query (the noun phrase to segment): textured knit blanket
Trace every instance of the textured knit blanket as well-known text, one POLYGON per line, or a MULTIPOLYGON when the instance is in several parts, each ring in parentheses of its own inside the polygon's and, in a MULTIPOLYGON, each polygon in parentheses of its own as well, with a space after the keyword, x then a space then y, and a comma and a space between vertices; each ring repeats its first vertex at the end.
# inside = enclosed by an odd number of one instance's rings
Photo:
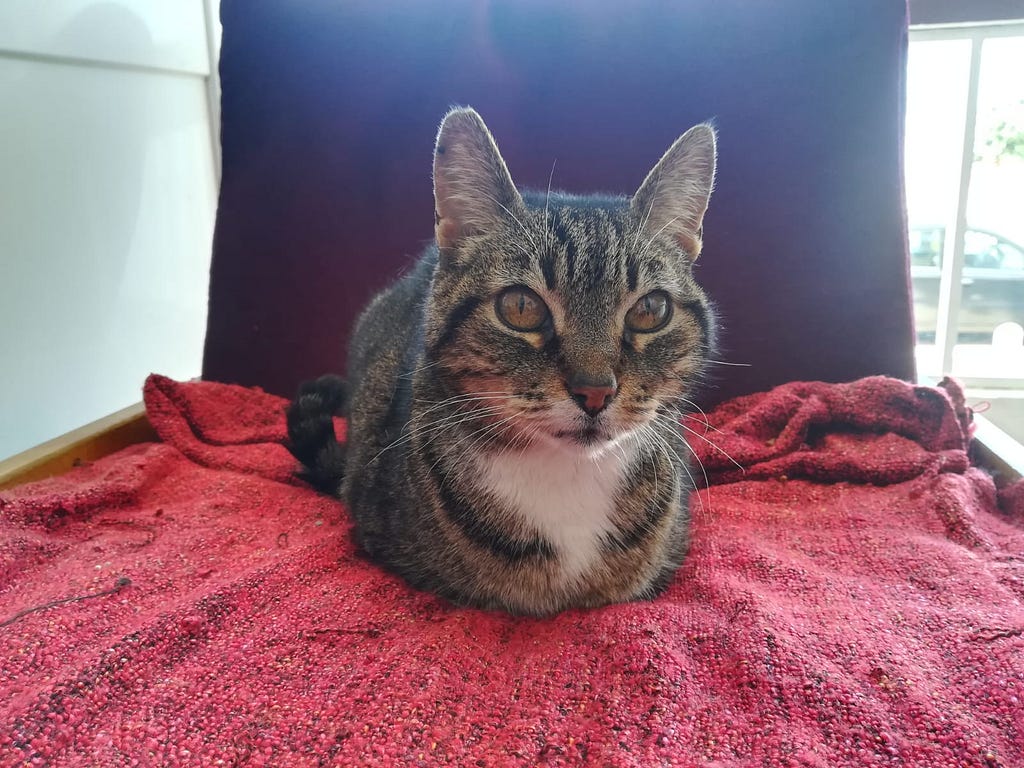
POLYGON ((163 442, 138 445, 60 477, 0 494, 0 765, 500 766, 889 766, 1024 767, 1024 493, 1011 487, 1001 510, 992 480, 968 461, 969 416, 956 385, 930 390, 879 377, 844 385, 797 383, 733 401, 687 422, 691 444, 706 470, 697 469, 692 552, 667 593, 657 600, 534 619, 456 608, 381 571, 355 552, 344 506, 305 487, 284 447, 283 400, 260 391, 213 383, 180 384, 154 375, 144 388, 148 414, 163 442))

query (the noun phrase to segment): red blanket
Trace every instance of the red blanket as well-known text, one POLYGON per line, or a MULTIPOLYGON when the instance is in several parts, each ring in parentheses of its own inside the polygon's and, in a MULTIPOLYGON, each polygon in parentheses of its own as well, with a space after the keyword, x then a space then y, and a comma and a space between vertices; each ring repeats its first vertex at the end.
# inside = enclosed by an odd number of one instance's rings
POLYGON ((145 391, 149 416, 164 442, 140 445, 66 475, 0 495, 0 765, 156 765, 763 766, 1024 766, 1024 530, 1021 518, 999 510, 991 479, 968 464, 965 446, 969 419, 958 390, 917 388, 879 377, 845 385, 798 383, 732 402, 686 424, 712 485, 694 496, 694 547, 675 582, 660 600, 532 620, 457 608, 407 587, 354 554, 345 509, 295 480, 283 439, 282 401, 262 392, 213 383, 183 384, 152 376, 145 391))

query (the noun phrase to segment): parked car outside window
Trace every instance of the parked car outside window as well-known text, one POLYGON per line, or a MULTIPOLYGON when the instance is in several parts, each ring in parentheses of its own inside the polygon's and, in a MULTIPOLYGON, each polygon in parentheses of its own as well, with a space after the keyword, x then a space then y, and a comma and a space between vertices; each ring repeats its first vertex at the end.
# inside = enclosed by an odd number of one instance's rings
MULTIPOLYGON (((1024 247, 990 231, 969 228, 965 234, 964 270, 962 277, 962 290, 957 339, 961 343, 990 343, 994 328, 1003 323, 1012 321, 1024 327, 1024 247)), ((940 273, 945 244, 945 228, 936 226, 914 227, 910 233, 911 276, 912 280, 916 329, 919 342, 933 342, 936 329, 940 273)))

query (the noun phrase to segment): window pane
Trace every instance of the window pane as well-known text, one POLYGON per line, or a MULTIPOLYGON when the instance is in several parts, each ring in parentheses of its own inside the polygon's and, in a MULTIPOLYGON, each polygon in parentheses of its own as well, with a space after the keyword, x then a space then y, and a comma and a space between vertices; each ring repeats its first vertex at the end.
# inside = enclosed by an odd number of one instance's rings
POLYGON ((951 231, 959 185, 969 73, 971 44, 969 40, 944 40, 940 41, 915 41, 909 47, 905 149, 906 188, 910 236, 911 270, 914 298, 915 320, 919 343, 933 343, 936 326, 940 267, 947 228, 951 231))
POLYGON ((967 205, 968 230, 965 237, 965 261, 958 330, 958 343, 954 351, 952 374, 965 379, 989 378, 1001 380, 1004 386, 1024 384, 1024 274, 1021 261, 1024 238, 1024 76, 1024 37, 989 38, 983 41, 973 163, 967 205))
MULTIPOLYGON (((960 309, 951 374, 969 381, 987 379, 994 386, 1024 386, 1024 171, 1024 67, 1024 36, 987 38, 982 44, 974 152, 968 199, 960 309)), ((917 328, 919 372, 924 378, 941 375, 941 351, 934 347, 942 257, 954 227, 967 99, 971 41, 963 40, 915 41, 910 46, 907 88, 906 174, 915 319, 917 328)))
POLYGON ((944 225, 949 217, 954 214, 958 187, 970 61, 970 40, 943 40, 939 41, 916 41, 910 45, 908 61, 905 154, 908 211, 911 224, 917 226, 944 225))
MULTIPOLYGON (((989 38, 983 42, 973 163, 967 210, 968 231, 965 241, 965 275, 959 322, 959 341, 990 344, 997 328, 1004 323, 1015 323, 1024 328, 1024 272, 1020 267, 1022 244, 1024 240, 1024 74, 1024 37, 989 38)), ((997 360, 1005 360, 1003 376, 1020 375, 1024 347, 989 353, 997 360)), ((953 372, 960 375, 977 375, 962 368, 953 372)))

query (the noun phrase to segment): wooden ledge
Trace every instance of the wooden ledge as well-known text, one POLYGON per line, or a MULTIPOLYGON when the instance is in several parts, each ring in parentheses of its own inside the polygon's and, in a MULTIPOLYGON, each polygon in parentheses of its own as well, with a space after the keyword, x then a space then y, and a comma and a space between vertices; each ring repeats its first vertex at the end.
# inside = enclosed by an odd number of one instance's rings
POLYGON ((1020 480, 1024 475, 1024 446, 983 416, 975 414, 974 421, 976 428, 971 448, 972 460, 993 474, 999 485, 1020 480))
POLYGON ((144 404, 138 403, 0 462, 0 490, 61 474, 82 463, 96 460, 133 444, 160 440, 146 417, 144 404))

